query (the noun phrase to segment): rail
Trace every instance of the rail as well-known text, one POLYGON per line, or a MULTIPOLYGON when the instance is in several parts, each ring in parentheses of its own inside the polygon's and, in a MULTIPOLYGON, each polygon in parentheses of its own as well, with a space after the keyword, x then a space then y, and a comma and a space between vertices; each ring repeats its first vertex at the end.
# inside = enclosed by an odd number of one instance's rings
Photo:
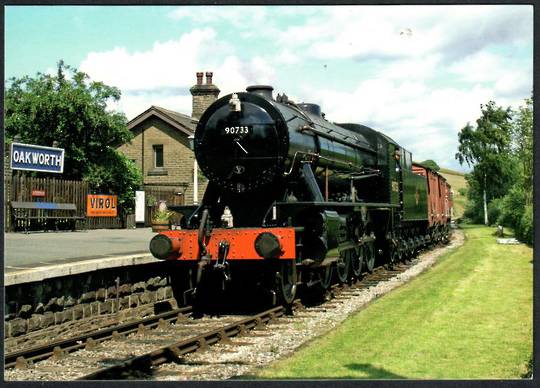
POLYGON ((188 306, 157 315, 99 330, 64 340, 55 341, 42 346, 34 347, 6 354, 5 359, 5 368, 7 369, 15 367, 24 368, 31 362, 41 361, 55 355, 72 352, 84 348, 92 348, 98 343, 111 339, 118 335, 127 335, 143 328, 152 328, 157 326, 163 322, 169 322, 184 319, 185 315, 192 312, 192 307, 188 306))
POLYGON ((79 380, 108 380, 117 378, 133 372, 149 372, 152 368, 170 361, 175 360, 186 354, 194 352, 220 342, 227 342, 229 338, 246 333, 249 330, 262 327, 276 318, 285 314, 285 308, 280 306, 241 320, 232 324, 181 341, 158 349, 140 356, 125 361, 119 364, 101 369, 78 379, 79 380))

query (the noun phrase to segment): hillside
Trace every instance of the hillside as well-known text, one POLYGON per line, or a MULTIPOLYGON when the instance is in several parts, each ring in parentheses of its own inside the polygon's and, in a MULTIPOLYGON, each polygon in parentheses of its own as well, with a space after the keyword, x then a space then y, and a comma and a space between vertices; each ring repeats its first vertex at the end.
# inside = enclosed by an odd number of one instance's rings
POLYGON ((448 182, 452 187, 454 195, 453 197, 454 201, 454 218, 456 219, 462 217, 467 199, 465 195, 461 195, 458 190, 462 188, 467 189, 467 183, 465 177, 463 173, 448 169, 442 167, 439 172, 448 182))

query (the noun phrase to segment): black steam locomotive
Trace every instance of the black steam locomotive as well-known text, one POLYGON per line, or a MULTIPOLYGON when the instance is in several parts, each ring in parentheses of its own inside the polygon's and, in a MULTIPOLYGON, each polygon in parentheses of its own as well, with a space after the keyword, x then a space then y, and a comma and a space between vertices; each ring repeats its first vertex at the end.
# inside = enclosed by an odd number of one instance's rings
POLYGON ((376 260, 391 264, 411 256, 428 243, 448 239, 451 200, 449 186, 437 176, 438 200, 429 183, 435 172, 413 164, 411 153, 383 134, 360 124, 335 124, 326 120, 318 105, 305 103, 296 104, 285 95, 273 96, 271 86, 249 86, 246 93, 234 93, 218 99, 203 114, 195 131, 194 149, 197 160, 209 183, 201 206, 172 208, 184 215, 183 229, 162 232, 151 239, 150 250, 156 258, 178 262, 177 282, 185 285, 184 296, 193 294, 201 298, 230 289, 259 289, 271 297, 272 303, 291 304, 299 287, 324 293, 334 281, 347 282, 373 270, 376 260))

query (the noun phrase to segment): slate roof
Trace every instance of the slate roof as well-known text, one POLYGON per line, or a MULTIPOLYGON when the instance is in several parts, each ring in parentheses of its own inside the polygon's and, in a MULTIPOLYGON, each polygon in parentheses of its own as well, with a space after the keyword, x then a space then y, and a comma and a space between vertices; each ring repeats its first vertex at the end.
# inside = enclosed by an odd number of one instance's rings
POLYGON ((157 106, 151 106, 151 107, 128 122, 127 126, 130 130, 152 116, 155 116, 161 119, 188 136, 194 133, 198 121, 190 116, 174 111, 157 106))

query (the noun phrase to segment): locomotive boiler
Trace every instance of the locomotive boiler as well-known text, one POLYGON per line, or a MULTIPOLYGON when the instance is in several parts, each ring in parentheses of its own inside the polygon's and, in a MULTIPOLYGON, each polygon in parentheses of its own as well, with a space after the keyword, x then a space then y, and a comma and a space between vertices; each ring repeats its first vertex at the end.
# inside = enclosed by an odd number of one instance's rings
POLYGON ((366 126, 348 123, 338 124, 328 121, 318 105, 309 103, 293 103, 285 94, 274 97, 272 86, 249 86, 246 92, 233 93, 217 100, 204 112, 195 130, 194 149, 196 158, 209 183, 200 206, 171 208, 185 215, 182 229, 163 232, 152 239, 150 249, 154 257, 179 263, 179 273, 185 286, 184 295, 193 295, 201 299, 229 289, 257 288, 270 297, 272 303, 291 304, 299 287, 320 293, 327 291, 334 280, 345 282, 361 277, 364 271, 372 271, 376 260, 392 263, 411 256, 426 244, 447 238, 450 199, 448 189, 444 194, 444 205, 437 208, 446 213, 437 218, 429 217, 428 198, 430 194, 426 171, 422 174, 420 165, 413 168, 412 155, 386 135, 366 126))

